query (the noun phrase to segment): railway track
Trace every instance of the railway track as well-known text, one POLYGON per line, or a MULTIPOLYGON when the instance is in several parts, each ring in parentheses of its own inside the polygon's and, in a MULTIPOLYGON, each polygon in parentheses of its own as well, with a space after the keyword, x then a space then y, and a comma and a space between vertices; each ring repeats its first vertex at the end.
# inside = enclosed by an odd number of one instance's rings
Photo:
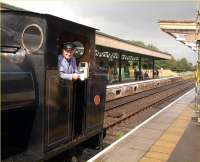
POLYGON ((107 131, 106 136, 104 140, 104 143, 109 144, 113 142, 117 139, 119 138, 132 129, 140 123, 146 119, 159 110, 163 107, 162 105, 170 103, 173 99, 182 94, 193 87, 194 86, 194 82, 190 81, 185 81, 164 87, 160 87, 159 89, 153 90, 153 92, 148 92, 148 95, 142 96, 140 93, 140 97, 137 97, 137 99, 124 105, 110 109, 110 110, 105 112, 104 127, 107 131))
POLYGON ((158 93, 161 91, 165 90, 178 85, 183 84, 184 84, 191 81, 190 79, 188 80, 181 80, 172 84, 163 86, 156 88, 140 92, 133 95, 128 96, 124 97, 109 101, 106 102, 105 107, 105 111, 109 111, 118 107, 124 105, 128 103, 133 102, 139 99, 141 99, 153 94, 158 93))

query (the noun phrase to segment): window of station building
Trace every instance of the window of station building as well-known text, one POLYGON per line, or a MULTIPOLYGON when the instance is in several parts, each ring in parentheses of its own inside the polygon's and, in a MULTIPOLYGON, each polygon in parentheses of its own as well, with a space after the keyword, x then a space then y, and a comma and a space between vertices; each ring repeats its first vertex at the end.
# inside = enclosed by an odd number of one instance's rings
POLYGON ((142 74, 142 80, 153 79, 153 59, 151 58, 143 58, 145 57, 141 58, 141 66, 142 70, 141 68, 142 74))
POLYGON ((115 52, 102 51, 98 51, 97 48, 95 53, 96 59, 96 67, 97 65, 98 69, 102 70, 106 70, 107 71, 107 75, 108 83, 110 84, 114 83, 119 82, 119 54, 115 52))
POLYGON ((138 57, 124 54, 122 54, 121 57, 121 79, 122 81, 131 80, 137 80, 136 72, 139 71, 139 59, 138 57))

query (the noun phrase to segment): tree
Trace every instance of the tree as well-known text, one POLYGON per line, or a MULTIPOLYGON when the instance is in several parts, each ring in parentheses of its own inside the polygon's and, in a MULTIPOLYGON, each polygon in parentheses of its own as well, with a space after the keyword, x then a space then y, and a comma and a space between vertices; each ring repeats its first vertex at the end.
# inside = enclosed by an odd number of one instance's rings
POLYGON ((147 44, 142 41, 131 40, 130 42, 138 46, 152 50, 159 51, 160 51, 159 48, 158 48, 154 45, 150 43, 151 44, 147 44))
POLYGON ((188 62, 186 58, 181 58, 180 60, 176 60, 173 58, 170 60, 156 60, 155 63, 156 68, 160 69, 161 67, 165 69, 172 69, 170 70, 178 72, 193 71, 194 69, 194 68, 191 63, 188 62))
POLYGON ((150 44, 147 45, 148 48, 156 51, 160 51, 156 46, 150 43, 150 44))
POLYGON ((142 41, 138 41, 133 40, 129 41, 136 45, 142 47, 146 48, 146 44, 142 41))

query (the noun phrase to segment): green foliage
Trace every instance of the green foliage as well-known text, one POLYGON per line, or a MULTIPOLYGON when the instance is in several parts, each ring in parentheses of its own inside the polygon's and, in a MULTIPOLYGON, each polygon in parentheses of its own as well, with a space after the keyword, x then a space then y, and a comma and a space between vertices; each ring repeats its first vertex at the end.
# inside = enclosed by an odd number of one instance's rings
POLYGON ((120 139, 124 134, 123 132, 117 132, 116 135, 116 139, 120 139))
POLYGON ((145 47, 147 47, 145 43, 141 41, 130 40, 132 41, 129 42, 133 42, 132 43, 141 47, 147 48, 145 47))
POLYGON ((149 44, 146 46, 150 49, 157 51, 159 51, 159 49, 155 46, 153 44, 149 44))
POLYGON ((142 41, 131 40, 130 42, 131 42, 136 45, 141 47, 145 48, 156 51, 160 51, 156 46, 150 43, 151 44, 146 44, 142 41))
POLYGON ((155 63, 155 67, 158 69, 162 68, 165 69, 171 69, 172 71, 181 72, 192 71, 194 70, 194 66, 185 59, 187 58, 184 58, 176 60, 173 58, 170 60, 156 60, 155 63))

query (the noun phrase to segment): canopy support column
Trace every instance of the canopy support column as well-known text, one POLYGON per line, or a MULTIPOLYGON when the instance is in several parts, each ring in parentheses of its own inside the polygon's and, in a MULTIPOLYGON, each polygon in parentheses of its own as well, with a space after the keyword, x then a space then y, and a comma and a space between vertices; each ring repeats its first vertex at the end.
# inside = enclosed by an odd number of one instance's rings
POLYGON ((119 82, 123 81, 122 80, 121 73, 121 56, 122 56, 120 52, 119 54, 119 82))
POLYGON ((152 62, 152 68, 153 80, 155 77, 155 61, 153 57, 152 62))
POLYGON ((141 60, 141 57, 139 57, 139 72, 140 76, 139 74, 139 80, 143 79, 142 78, 141 74, 142 75, 141 60))

